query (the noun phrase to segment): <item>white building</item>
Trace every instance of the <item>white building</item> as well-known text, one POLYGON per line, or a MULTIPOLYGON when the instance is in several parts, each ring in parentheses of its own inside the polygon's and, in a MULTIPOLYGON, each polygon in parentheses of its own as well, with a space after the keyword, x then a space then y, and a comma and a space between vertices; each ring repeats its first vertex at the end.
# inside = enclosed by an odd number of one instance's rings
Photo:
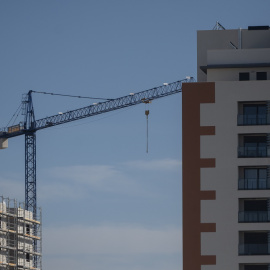
POLYGON ((23 204, 17 205, 16 200, 12 200, 8 198, 0 197, 0 270, 9 269, 13 270, 22 269, 26 269, 41 270, 41 219, 40 221, 41 213, 40 211, 38 216, 34 218, 32 212, 25 210, 23 204))
POLYGON ((198 82, 183 85, 183 270, 270 270, 270 264, 270 31, 268 25, 246 29, 199 31, 197 35, 197 54, 198 82))

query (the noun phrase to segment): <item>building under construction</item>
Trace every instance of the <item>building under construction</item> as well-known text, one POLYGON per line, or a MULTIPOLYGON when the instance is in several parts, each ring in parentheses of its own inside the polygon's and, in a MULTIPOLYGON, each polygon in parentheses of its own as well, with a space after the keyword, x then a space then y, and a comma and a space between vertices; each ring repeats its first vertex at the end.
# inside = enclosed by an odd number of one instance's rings
POLYGON ((19 203, 14 199, 5 198, 1 196, 0 199, 0 270, 8 269, 12 270, 25 269, 42 270, 41 246, 42 247, 41 213, 41 209, 37 209, 37 213, 34 217, 33 212, 26 210, 25 209, 24 203, 19 203))

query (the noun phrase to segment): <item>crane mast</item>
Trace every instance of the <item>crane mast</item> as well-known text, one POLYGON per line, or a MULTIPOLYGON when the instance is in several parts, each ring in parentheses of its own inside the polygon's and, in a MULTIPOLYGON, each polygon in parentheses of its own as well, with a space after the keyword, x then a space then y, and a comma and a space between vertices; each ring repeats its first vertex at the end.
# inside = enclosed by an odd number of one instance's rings
POLYGON ((23 109, 25 116, 24 125, 23 127, 25 131, 25 206, 26 210, 29 210, 33 212, 34 220, 36 217, 36 206, 37 208, 36 199, 36 140, 35 121, 35 117, 33 104, 32 97, 32 91, 30 90, 23 100, 23 109))
POLYGON ((0 148, 7 148, 5 147, 1 147, 8 139, 16 136, 25 135, 25 206, 27 210, 32 211, 34 216, 36 216, 36 205, 37 201, 36 194, 36 131, 47 128, 75 121, 81 119, 128 107, 143 103, 160 98, 181 92, 183 83, 193 82, 194 81, 193 77, 187 77, 186 79, 170 83, 165 83, 161 86, 135 93, 130 93, 129 95, 110 100, 103 102, 95 103, 92 105, 63 113, 35 120, 34 108, 33 106, 32 95, 35 91, 30 90, 23 101, 25 118, 23 123, 20 123, 16 125, 0 129, 0 148))

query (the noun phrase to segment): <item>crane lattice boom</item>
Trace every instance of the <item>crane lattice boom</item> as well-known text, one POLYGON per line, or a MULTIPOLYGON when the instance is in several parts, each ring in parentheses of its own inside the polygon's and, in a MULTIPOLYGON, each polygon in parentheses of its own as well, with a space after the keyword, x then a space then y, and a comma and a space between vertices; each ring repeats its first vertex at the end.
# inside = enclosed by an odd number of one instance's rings
POLYGON ((182 88, 182 83, 189 82, 193 79, 186 79, 167 84, 147 90, 141 92, 133 93, 129 95, 99 103, 63 113, 43 118, 38 120, 34 120, 34 115, 31 94, 33 91, 28 91, 28 101, 24 101, 29 103, 27 113, 25 118, 29 120, 14 126, 0 129, 0 138, 10 138, 28 133, 29 131, 33 132, 50 127, 63 124, 104 113, 135 105, 145 102, 145 100, 152 100, 160 98, 181 92, 182 88))

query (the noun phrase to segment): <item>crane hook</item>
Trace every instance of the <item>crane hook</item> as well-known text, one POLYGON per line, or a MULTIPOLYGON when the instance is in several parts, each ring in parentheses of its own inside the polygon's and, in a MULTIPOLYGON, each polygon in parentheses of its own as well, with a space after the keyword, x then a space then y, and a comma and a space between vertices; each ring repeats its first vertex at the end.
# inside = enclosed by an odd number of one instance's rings
MULTIPOLYGON (((149 135, 148 126, 148 117, 150 112, 148 111, 150 110, 145 109, 146 121, 146 129, 147 127, 146 134, 146 153, 148 153, 148 139, 149 135)), ((145 104, 145 108, 147 105, 148 107, 151 102, 151 99, 145 99, 144 97, 141 101, 145 104)))

